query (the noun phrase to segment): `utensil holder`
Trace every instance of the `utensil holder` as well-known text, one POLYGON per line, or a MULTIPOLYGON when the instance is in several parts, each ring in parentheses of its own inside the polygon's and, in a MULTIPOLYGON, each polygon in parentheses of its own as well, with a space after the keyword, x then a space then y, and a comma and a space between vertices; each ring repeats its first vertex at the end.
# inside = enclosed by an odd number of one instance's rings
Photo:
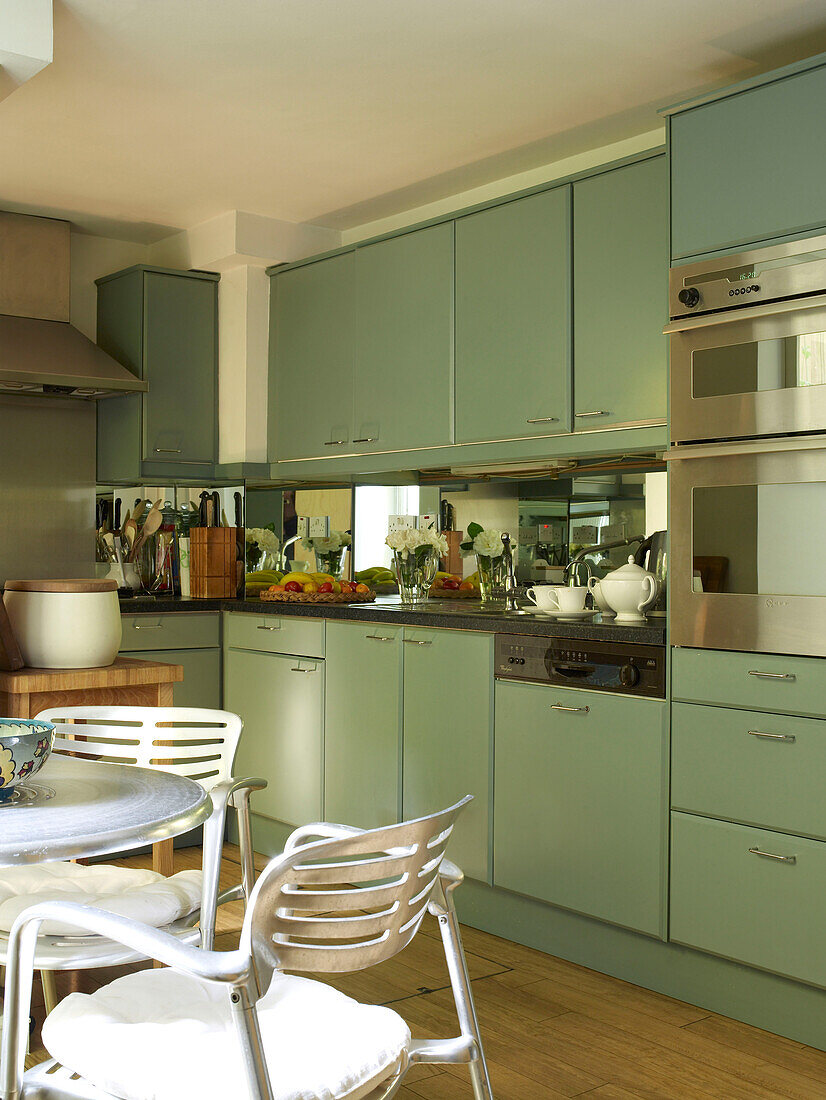
POLYGON ((190 582, 192 598, 233 598, 236 594, 237 583, 236 562, 236 549, 237 529, 226 527, 213 528, 201 527, 190 527, 190 582))

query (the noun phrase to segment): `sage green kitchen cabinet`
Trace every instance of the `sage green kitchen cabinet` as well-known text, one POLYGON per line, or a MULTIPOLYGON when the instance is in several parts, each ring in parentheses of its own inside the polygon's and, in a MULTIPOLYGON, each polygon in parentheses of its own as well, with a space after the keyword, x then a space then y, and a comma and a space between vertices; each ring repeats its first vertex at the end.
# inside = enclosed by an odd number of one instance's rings
POLYGON ((254 807, 255 813, 292 826, 319 820, 323 815, 324 661, 284 654, 229 648, 225 652, 224 704, 226 709, 240 714, 245 723, 236 757, 235 774, 260 776, 268 780, 268 787, 255 796, 254 807))
POLYGON ((174 706, 222 709, 222 663, 220 613, 179 613, 155 615, 142 613, 122 616, 123 636, 120 655, 139 659, 181 665, 184 672, 184 680, 174 685, 174 706))
POLYGON ((436 629, 420 629, 407 626, 404 630, 404 708, 403 815, 408 819, 429 814, 457 802, 468 793, 475 797, 459 817, 447 851, 468 877, 490 882, 491 775, 493 635, 436 629))
POLYGON ((826 196, 822 185, 826 170, 826 147, 816 136, 822 133, 823 104, 826 100, 826 68, 822 65, 692 106, 679 110, 670 117, 671 192, 671 257, 678 260, 734 246, 744 246, 782 236, 821 231, 826 224, 826 196))
POLYGON ((275 274, 271 281, 270 318, 269 427, 269 457, 283 460, 332 455, 351 450, 355 318, 354 252, 349 252, 275 274))
POLYGON ((826 905, 826 843, 684 813, 672 813, 670 936, 672 941, 819 986, 826 986, 826 961, 822 947, 821 915, 826 905))
POLYGON ((661 331, 668 317, 668 181, 666 156, 660 155, 584 179, 573 184, 574 234, 574 430, 580 431, 667 419, 668 341, 661 331))
POLYGON ((402 722, 402 627, 379 624, 328 621, 326 628, 325 777, 325 820, 368 828, 383 826, 398 821, 401 815, 400 785, 402 722))
POLYGON ((571 426, 571 187, 563 186, 471 214, 456 220, 456 438, 461 444, 567 432, 571 426))
POLYGON ((217 284, 220 276, 212 273, 176 271, 140 265, 99 279, 97 341, 101 347, 148 384, 148 393, 111 398, 98 402, 98 481, 121 481, 155 476, 210 477, 217 459, 217 284))
POLYGON ((674 700, 704 703, 727 707, 820 717, 826 717, 826 658, 804 657, 676 647, 672 651, 672 696, 674 700))
POLYGON ((663 935, 667 817, 667 704, 656 700, 498 680, 495 691, 494 885, 654 936, 663 935))
POLYGON ((453 442, 453 316, 454 232, 452 223, 447 222, 358 248, 355 253, 356 333, 353 398, 353 450, 368 452, 447 445, 453 442))

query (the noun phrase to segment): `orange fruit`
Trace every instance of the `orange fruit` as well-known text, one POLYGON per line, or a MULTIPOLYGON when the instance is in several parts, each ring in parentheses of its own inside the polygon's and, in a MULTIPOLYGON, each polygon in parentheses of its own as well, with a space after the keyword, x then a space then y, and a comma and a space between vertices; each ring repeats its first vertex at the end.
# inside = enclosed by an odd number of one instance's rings
POLYGON ((355 588, 355 592, 359 594, 364 594, 369 593, 370 589, 366 584, 358 583, 355 588))

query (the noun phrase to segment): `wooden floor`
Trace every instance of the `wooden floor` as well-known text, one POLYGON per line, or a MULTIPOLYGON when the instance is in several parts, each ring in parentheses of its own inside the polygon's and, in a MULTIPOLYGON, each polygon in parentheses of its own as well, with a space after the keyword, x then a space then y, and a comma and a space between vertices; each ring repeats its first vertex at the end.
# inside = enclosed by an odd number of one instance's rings
MULTIPOLYGON (((782 1097, 798 1100, 826 1100, 826 1054, 797 1043, 470 928, 463 928, 465 950, 496 1100, 546 1100, 585 1096, 593 1100, 702 1100, 757 1100, 782 1097)), ((372 971, 336 978, 333 985, 361 1000, 390 1005, 406 1019, 417 1038, 453 1034, 458 1030, 436 923, 427 919, 418 936, 400 955, 372 971)), ((465 1067, 418 1066, 411 1071, 399 1096, 414 1100, 473 1100, 465 1067)), ((241 919, 241 904, 222 907, 216 940, 218 950, 235 947, 241 919)), ((237 848, 227 847, 221 885, 230 886, 239 879, 237 848)), ((114 977, 118 971, 87 971, 81 978, 81 988, 90 989, 114 977)), ((176 851, 176 870, 197 865, 198 850, 176 851)), ((44 1058, 35 1032, 30 1063, 44 1058)), ((146 866, 148 861, 135 857, 120 862, 146 866)))

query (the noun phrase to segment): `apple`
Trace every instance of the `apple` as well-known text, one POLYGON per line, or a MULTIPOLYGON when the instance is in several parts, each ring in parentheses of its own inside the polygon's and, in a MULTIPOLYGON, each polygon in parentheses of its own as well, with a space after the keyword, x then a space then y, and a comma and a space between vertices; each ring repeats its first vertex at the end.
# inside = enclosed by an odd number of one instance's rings
POLYGON ((333 582, 323 582, 318 589, 319 593, 333 593, 333 582))
POLYGON ((453 578, 449 578, 444 580, 442 585, 443 589, 448 590, 458 590, 460 587, 460 583, 457 579, 453 578))
POLYGON ((289 592, 298 593, 302 592, 302 586, 299 582, 295 581, 288 581, 284 586, 284 590, 289 592))

